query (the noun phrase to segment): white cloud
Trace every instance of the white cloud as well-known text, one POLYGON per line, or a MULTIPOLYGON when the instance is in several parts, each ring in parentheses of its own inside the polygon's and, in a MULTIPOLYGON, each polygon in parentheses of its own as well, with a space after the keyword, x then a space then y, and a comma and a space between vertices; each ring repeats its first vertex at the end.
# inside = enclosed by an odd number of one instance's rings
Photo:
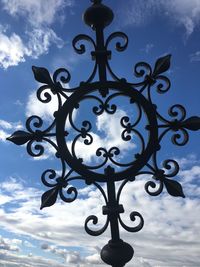
MULTIPOLYGON (((26 106, 26 116, 29 117, 33 115, 36 115, 40 117, 45 121, 49 123, 52 122, 53 122, 54 116, 54 111, 55 113, 58 109, 58 100, 57 96, 52 93, 50 89, 48 89, 44 91, 41 96, 42 99, 45 99, 44 95, 45 93, 46 92, 50 94, 51 96, 51 101, 47 103, 44 103, 40 101, 39 100, 37 97, 36 91, 34 91, 29 94, 26 106)), ((64 103, 66 100, 62 95, 61 98, 62 103, 64 103)), ((76 110, 73 115, 73 118, 75 118, 76 114, 76 110)), ((65 88, 69 88, 69 86, 65 84, 65 88)))
POLYGON ((13 199, 7 195, 2 195, 1 193, 0 198, 0 205, 2 205, 6 203, 8 203, 13 199))
POLYGON ((47 91, 52 95, 52 99, 50 103, 43 103, 38 100, 35 91, 33 92, 29 95, 26 107, 26 116, 28 117, 34 115, 36 115, 40 117, 44 120, 49 121, 49 122, 52 121, 54 112, 58 110, 58 104, 57 97, 50 93, 50 90, 47 91))
POLYGON ((0 32, 0 67, 2 67, 5 69, 6 69, 10 66, 15 66, 19 64, 19 62, 24 62, 25 60, 25 56, 30 53, 29 52, 28 48, 25 46, 20 36, 14 33, 9 36, 2 32, 0 32))
MULTIPOLYGON (((98 252, 84 258, 85 257, 81 257, 80 252, 72 250, 62 249, 61 249, 54 245, 49 245, 48 243, 44 243, 41 245, 41 249, 49 252, 58 256, 59 256, 64 259, 66 263, 71 264, 75 264, 75 265, 87 267, 88 266, 96 266, 97 264, 102 266, 104 264, 101 259, 100 256, 100 249, 97 250, 98 252)), ((96 248, 93 249, 96 250, 96 248)))
POLYGON ((21 249, 17 246, 21 244, 21 240, 15 239, 11 240, 13 239, 3 238, 1 235, 0 237, 0 250, 7 251, 13 251, 15 252, 20 250, 21 249))
POLYGON ((200 178, 200 166, 196 165, 198 166, 194 166, 189 170, 184 170, 180 171, 180 174, 183 178, 185 183, 186 182, 197 182, 200 178))
POLYGON ((97 253, 86 257, 86 261, 91 264, 102 264, 102 259, 101 261, 100 255, 101 254, 97 253))
POLYGON ((5 181, 1 183, 1 189, 5 190, 5 191, 9 192, 9 190, 12 191, 19 191, 23 189, 23 185, 21 183, 17 183, 17 179, 12 177, 10 177, 9 180, 5 181))
POLYGON ((6 138, 10 135, 8 133, 3 130, 0 130, 0 141, 6 141, 6 138))
POLYGON ((197 0, 189 0, 191 1, 183 0, 178 0, 172 1, 173 0, 166 2, 163 1, 163 5, 169 13, 169 15, 181 25, 183 25, 185 28, 187 36, 188 36, 193 33, 194 30, 197 25, 199 25, 200 21, 200 2, 197 0))
POLYGON ((120 123, 121 118, 127 116, 126 112, 120 109, 118 109, 113 115, 109 115, 109 114, 105 112, 101 115, 96 118, 96 124, 97 132, 95 132, 97 133, 91 132, 91 136, 93 137, 93 143, 90 145, 85 145, 83 140, 77 141, 75 148, 76 154, 79 157, 84 159, 84 163, 91 163, 92 160, 99 162, 100 159, 96 156, 96 153, 97 149, 102 147, 106 149, 107 149, 107 151, 113 147, 118 147, 120 150, 120 157, 123 157, 127 150, 134 149, 136 148, 136 144, 129 142, 124 141, 121 137, 121 132, 122 134, 123 129, 120 123))
POLYGON ((66 263, 71 264, 76 264, 76 265, 81 263, 82 261, 82 260, 79 253, 75 251, 70 253, 67 255, 66 263))
POLYGON ((55 44, 60 49, 63 45, 63 41, 56 34, 52 29, 48 28, 35 28, 27 33, 29 39, 27 43, 24 42, 20 36, 13 32, 9 37, 6 33, 0 31, 0 67, 6 69, 11 66, 15 66, 22 62, 26 61, 26 57, 38 58, 40 55, 48 53, 51 43, 55 44))
MULTIPOLYGON (((37 267, 66 267, 66 261, 65 263, 61 263, 56 260, 48 259, 47 259, 43 257, 34 255, 30 252, 29 255, 25 255, 13 254, 12 252, 8 252, 0 251, 0 262, 2 266, 11 267, 37 267)), ((77 252, 69 252, 70 257, 69 255, 67 262, 67 266, 74 267, 93 267, 100 266, 105 267, 109 266, 103 263, 98 263, 97 261, 91 262, 90 261, 90 257, 86 257, 85 259, 81 259, 81 261, 77 260, 77 255, 76 257, 77 252)), ((152 267, 152 265, 148 264, 148 262, 141 258, 136 258, 135 256, 133 263, 125 265, 128 267, 132 267, 134 263, 134 267, 152 267)), ((156 265, 156 267, 160 267, 160 265, 156 265)))
POLYGON ((39 28, 35 29, 33 29, 33 31, 31 33, 27 33, 30 37, 27 45, 28 49, 28 55, 34 58, 38 58, 40 55, 45 54, 47 53, 51 45, 51 44, 55 44, 58 48, 61 48, 62 47, 64 43, 62 39, 58 37, 54 31, 52 29, 48 28, 39 28))
POLYGON ((152 13, 154 13, 157 8, 157 1, 152 0, 142 1, 131 0, 133 1, 128 0, 130 1, 128 3, 125 7, 123 4, 123 7, 121 15, 121 20, 124 25, 128 25, 132 24, 137 26, 142 24, 146 22, 150 17, 152 13), (125 18, 124 16, 125 14, 125 18))
POLYGON ((125 25, 129 24, 140 25, 149 21, 153 16, 153 15, 160 14, 169 18, 176 22, 175 26, 176 25, 180 25, 184 26, 186 33, 187 37, 192 34, 197 25, 199 25, 200 21, 200 2, 197 0, 172 0, 166 1, 162 0, 158 1, 154 0, 141 1, 131 0, 124 8, 121 19, 125 18, 124 23, 125 25))
POLYGON ((15 123, 13 123, 3 120, 0 119, 0 127, 8 130, 13 130, 13 129, 17 130, 22 128, 22 126, 21 122, 15 123))
POLYGON ((73 0, 39 0, 35 1, 29 0, 26 1, 22 0, 17 1, 15 0, 2 0, 3 9, 8 12, 11 16, 15 17, 18 16, 24 19, 27 25, 26 21, 30 22, 28 25, 28 29, 29 30, 25 29, 25 36, 28 41, 24 41, 24 39, 18 34, 14 32, 8 36, 6 32, 9 27, 7 26, 0 25, 0 67, 6 69, 11 66, 17 66, 20 62, 24 62, 26 59, 26 57, 38 58, 40 55, 48 53, 50 47, 53 43, 60 49, 64 44, 62 39, 58 37, 56 33, 52 30, 50 26, 59 18, 59 12, 64 10, 66 6, 67 7, 71 7, 73 4, 73 0))
POLYGON ((1 141, 5 142, 7 137, 10 136, 10 135, 12 131, 16 131, 22 129, 22 125, 21 122, 13 123, 3 120, 0 119, 0 141, 1 141))
POLYGON ((97 128, 100 132, 104 133, 105 137, 102 141, 102 146, 110 148, 115 146, 119 148, 122 152, 122 153, 127 150, 134 149, 136 148, 136 144, 128 142, 122 140, 121 135, 122 131, 124 130, 122 127, 120 123, 121 118, 122 118, 128 115, 127 114, 124 110, 120 109, 119 109, 112 115, 107 114, 109 113, 105 113, 100 116, 97 117, 97 123, 96 121, 97 128))
POLYGON ((35 247, 32 243, 26 240, 23 242, 23 245, 29 248, 31 248, 35 247))
POLYGON ((190 55, 190 61, 193 62, 199 62, 200 60, 200 51, 196 51, 196 52, 190 55))
POLYGON ((51 245, 47 243, 43 243, 41 246, 41 249, 45 251, 47 251, 56 255, 60 256, 66 260, 69 254, 71 254, 71 250, 70 252, 65 249, 61 249, 54 245, 51 245))
POLYGON ((193 165, 197 165, 200 164, 200 162, 195 154, 188 154, 187 157, 178 158, 174 158, 179 164, 179 165, 181 169, 185 169, 189 166, 193 165))
POLYGON ((3 3, 4 8, 10 15, 15 16, 21 16, 27 18, 28 18, 29 23, 33 25, 34 27, 36 26, 47 25, 51 25, 54 21, 58 12, 58 11, 62 11, 66 6, 72 6, 74 1, 72 0, 39 0, 35 1, 29 0, 23 1, 25 0, 2 0, 2 5, 3 3))
POLYGON ((57 262, 59 261, 48 259, 46 259, 40 256, 36 256, 31 254, 27 255, 24 255, 14 254, 10 252, 8 252, 0 251, 0 260, 1 266, 12 267, 19 267, 17 266, 24 267, 56 267, 64 267, 67 265, 57 262))

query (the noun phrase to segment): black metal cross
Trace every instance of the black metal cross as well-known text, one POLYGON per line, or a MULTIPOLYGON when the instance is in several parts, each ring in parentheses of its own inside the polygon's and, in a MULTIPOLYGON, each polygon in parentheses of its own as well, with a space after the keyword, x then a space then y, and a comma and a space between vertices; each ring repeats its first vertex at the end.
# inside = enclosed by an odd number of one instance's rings
POLYGON ((173 159, 166 159, 160 168, 157 159, 157 154, 161 147, 164 136, 172 132, 172 142, 179 147, 185 145, 189 139, 188 130, 196 131, 200 129, 200 117, 194 116, 186 119, 186 112, 183 106, 177 104, 170 107, 169 112, 171 119, 165 119, 158 111, 151 97, 151 90, 156 88, 157 92, 163 94, 170 89, 170 81, 163 73, 169 70, 171 56, 167 55, 158 59, 153 68, 145 62, 140 62, 135 65, 135 75, 141 80, 136 83, 129 83, 126 79, 118 77, 112 70, 109 64, 112 53, 109 49, 109 44, 116 38, 121 38, 121 42, 116 42, 116 50, 122 53, 128 46, 128 36, 121 32, 113 32, 105 41, 104 30, 112 21, 114 16, 111 9, 102 4, 100 0, 92 0, 93 4, 87 9, 83 16, 85 23, 96 32, 96 41, 86 34, 80 34, 73 39, 73 47, 78 54, 83 54, 86 50, 83 40, 91 43, 94 49, 91 54, 94 65, 93 71, 88 79, 75 88, 66 87, 71 78, 69 71, 63 68, 57 69, 51 78, 47 69, 40 67, 32 67, 35 79, 39 82, 44 84, 37 91, 37 99, 44 103, 50 103, 53 95, 57 96, 58 106, 54 114, 54 119, 50 126, 44 128, 44 121, 38 116, 32 116, 26 120, 26 131, 17 131, 7 139, 18 145, 27 144, 27 152, 34 157, 40 157, 44 152, 43 142, 47 142, 55 148, 56 156, 61 163, 62 169, 59 177, 54 169, 45 170, 41 177, 43 184, 51 188, 42 195, 41 208, 52 206, 56 202, 58 195, 64 202, 72 202, 77 198, 78 190, 70 183, 78 179, 83 180, 87 185, 92 184, 101 192, 105 202, 102 212, 106 217, 105 225, 100 230, 93 230, 89 227, 89 223, 98 224, 98 218, 94 215, 89 216, 85 222, 85 229, 88 234, 95 236, 101 235, 110 225, 111 233, 111 240, 102 248, 101 257, 104 262, 114 267, 123 267, 133 257, 133 248, 120 238, 119 225, 129 232, 136 232, 142 229, 144 222, 142 215, 134 210, 130 215, 130 220, 139 219, 139 224, 133 227, 128 226, 122 221, 120 214, 124 212, 123 206, 120 202, 121 191, 128 182, 133 182, 138 175, 149 175, 153 178, 144 185, 147 193, 153 196, 159 195, 163 191, 164 185, 169 195, 177 197, 185 197, 180 183, 171 179, 179 172, 179 164, 173 159), (125 163, 120 161, 121 152, 119 147, 114 146, 108 147, 99 147, 95 152, 96 160, 90 166, 77 153, 77 145, 80 140, 87 148, 95 142, 92 133, 94 126, 92 122, 86 119, 77 125, 73 115, 84 101, 93 101, 92 114, 97 117, 105 113, 111 116, 116 114, 120 97, 125 97, 136 112, 137 116, 121 116, 119 134, 124 143, 132 143, 135 136, 139 140, 140 148, 137 152, 130 156, 131 160, 125 163), (122 183, 116 191, 116 182, 122 183), (107 184, 107 193, 103 188, 103 184, 107 184))

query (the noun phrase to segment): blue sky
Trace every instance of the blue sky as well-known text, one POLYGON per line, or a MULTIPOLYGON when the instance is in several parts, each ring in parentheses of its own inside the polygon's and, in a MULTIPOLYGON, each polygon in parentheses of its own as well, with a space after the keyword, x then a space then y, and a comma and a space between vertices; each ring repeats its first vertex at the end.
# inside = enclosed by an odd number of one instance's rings
MULTIPOLYGON (((54 151, 47 146, 44 155, 39 159, 33 159, 27 153, 25 147, 18 147, 6 141, 7 137, 17 130, 23 129, 27 117, 34 114, 41 116, 48 124, 52 119, 52 115, 56 108, 56 101, 52 100, 51 104, 42 104, 36 98, 36 92, 39 85, 34 79, 31 67, 33 65, 47 68, 51 74, 59 67, 66 67, 73 77, 68 87, 75 87, 82 81, 86 80, 92 69, 92 62, 90 58, 90 45, 85 55, 78 55, 73 51, 71 42, 77 34, 82 33, 94 36, 93 32, 82 22, 82 13, 90 4, 90 0, 17 0, 0 0, 0 73, 1 85, 0 128, 0 265, 7 267, 19 266, 24 267, 52 267, 82 267, 105 266, 99 259, 99 250, 110 238, 109 229, 99 238, 88 236, 84 229, 84 222, 87 216, 94 214, 99 215, 100 223, 105 222, 100 209, 104 204, 99 192, 92 187, 79 184, 79 198, 69 205, 58 200, 54 206, 40 211, 40 197, 48 189, 43 186, 40 177, 44 170, 52 168, 59 172, 61 165, 54 157, 54 151)), ((153 92, 153 97, 161 113, 166 117, 169 107, 179 102, 187 109, 187 117, 200 114, 199 104, 200 95, 199 84, 200 58, 200 0, 173 0, 165 1, 147 0, 143 1, 127 0, 108 0, 103 2, 111 7, 116 15, 113 22, 105 32, 106 36, 115 31, 124 31, 129 37, 129 46, 123 53, 113 52, 111 65, 116 74, 132 82, 137 80, 133 73, 133 66, 140 61, 146 61, 153 66, 157 58, 167 54, 172 54, 171 66, 167 74, 172 84, 170 91, 162 95, 153 92)), ((145 176, 125 188, 121 201, 126 209, 125 221, 132 209, 140 211, 145 221, 144 229, 134 235, 121 230, 122 238, 134 246, 135 254, 133 260, 126 266, 145 267, 200 267, 199 253, 200 241, 200 196, 199 185, 200 169, 199 134, 192 131, 188 145, 178 148, 170 144, 170 135, 166 136, 161 152, 161 159, 173 158, 179 162, 181 169, 176 179, 182 183, 186 198, 173 198, 164 191, 159 197, 150 197, 144 190, 145 176)), ((119 146, 123 152, 127 154, 127 147, 122 144, 116 131, 110 131, 110 124, 112 129, 117 129, 116 121, 128 112, 123 103, 112 121, 107 116, 101 116, 97 119, 96 128, 100 132, 95 135, 96 148, 106 143, 108 147, 114 144, 119 146), (108 137, 102 129, 108 129, 108 137)), ((93 159, 93 148, 87 148, 87 154, 84 146, 80 145, 79 152, 89 164, 93 159)))

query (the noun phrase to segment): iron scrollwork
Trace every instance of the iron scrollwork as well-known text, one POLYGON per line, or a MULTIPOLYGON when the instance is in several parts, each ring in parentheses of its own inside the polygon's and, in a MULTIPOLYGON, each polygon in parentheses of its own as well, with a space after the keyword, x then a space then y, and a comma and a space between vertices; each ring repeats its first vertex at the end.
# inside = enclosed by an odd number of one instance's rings
POLYGON ((125 186, 128 182, 132 182, 141 175, 151 176, 152 180, 145 183, 145 191, 152 196, 158 196, 163 190, 165 185, 167 192, 172 196, 185 198, 181 184, 171 178, 176 176, 179 170, 178 163, 173 159, 166 159, 159 168, 157 156, 165 136, 170 132, 172 133, 171 139, 174 145, 181 146, 185 145, 189 139, 188 130, 196 131, 200 129, 200 117, 194 116, 186 119, 186 110, 180 105, 174 105, 169 110, 169 115, 172 119, 166 119, 160 114, 152 100, 151 93, 154 88, 163 95, 170 89, 170 81, 164 74, 170 67, 170 54, 157 59, 153 69, 147 62, 140 62, 135 65, 134 72, 139 81, 134 83, 128 82, 123 78, 119 78, 112 70, 109 63, 112 54, 108 47, 115 38, 120 38, 115 47, 117 51, 122 52, 128 47, 128 36, 121 32, 112 33, 104 43, 103 29, 110 24, 113 18, 112 10, 102 4, 100 0, 93 2, 92 6, 84 13, 84 21, 96 32, 96 43, 90 36, 83 34, 78 35, 72 42, 75 52, 79 54, 85 53, 86 48, 83 42, 88 41, 94 49, 91 54, 94 65, 92 72, 88 79, 75 88, 69 88, 68 84, 71 78, 69 71, 63 68, 56 70, 52 77, 46 68, 36 67, 32 68, 36 81, 43 84, 37 91, 37 99, 45 104, 50 104, 53 97, 57 97, 57 108, 54 113, 54 119, 50 126, 46 127, 42 119, 35 115, 26 120, 26 131, 17 131, 7 139, 18 145, 26 145, 28 153, 35 158, 43 155, 45 151, 45 142, 54 147, 56 157, 61 163, 61 171, 58 175, 54 169, 46 169, 41 176, 42 183, 50 189, 42 195, 41 208, 49 207, 56 203, 58 195, 64 202, 72 202, 78 197, 78 189, 70 183, 76 180, 83 180, 87 185, 92 184, 100 191, 104 199, 103 214, 107 216, 105 224, 97 230, 91 229, 89 224, 98 225, 98 219, 96 215, 89 216, 85 222, 85 229, 88 234, 95 236, 101 235, 110 225, 112 238, 108 244, 102 249, 101 256, 104 262, 110 265, 122 267, 133 257, 133 250, 131 246, 120 239, 119 230, 119 224, 126 230, 130 232, 136 232, 142 229, 144 222, 142 215, 134 210, 130 215, 130 221, 140 221, 136 226, 129 226, 124 223, 120 215, 125 210, 120 202, 120 197, 125 186), (80 110, 81 104, 87 101, 93 102, 91 113, 97 118, 103 114, 116 115, 119 102, 120 97, 125 97, 131 106, 135 108, 136 112, 123 116, 119 120, 119 135, 123 143, 128 144, 137 139, 137 151, 131 155, 131 160, 125 163, 120 161, 121 151, 118 146, 112 145, 108 148, 103 146, 97 147, 94 154, 95 159, 90 166, 76 150, 81 142, 86 148, 95 144, 93 135, 95 128, 93 122, 84 118, 78 125, 74 117, 74 113, 80 110), (115 182, 120 182, 121 184, 116 194, 115 189, 115 182), (107 194, 103 188, 102 183, 107 185, 107 194), (116 258, 110 257, 114 250, 116 258), (108 74, 113 80, 107 80, 108 74), (95 80, 96 75, 99 79, 95 80))

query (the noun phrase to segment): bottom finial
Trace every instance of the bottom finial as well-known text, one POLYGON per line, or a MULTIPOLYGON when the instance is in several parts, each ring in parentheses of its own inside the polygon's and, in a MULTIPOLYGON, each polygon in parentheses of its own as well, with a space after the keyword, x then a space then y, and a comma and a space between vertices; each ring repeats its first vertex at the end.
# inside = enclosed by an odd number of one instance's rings
POLYGON ((101 251, 101 257, 104 262, 113 267, 124 267, 126 263, 130 261, 132 259, 134 252, 133 248, 127 243, 123 242, 123 240, 119 240, 118 242, 113 242, 115 241, 110 240, 107 245, 104 246, 101 251))

